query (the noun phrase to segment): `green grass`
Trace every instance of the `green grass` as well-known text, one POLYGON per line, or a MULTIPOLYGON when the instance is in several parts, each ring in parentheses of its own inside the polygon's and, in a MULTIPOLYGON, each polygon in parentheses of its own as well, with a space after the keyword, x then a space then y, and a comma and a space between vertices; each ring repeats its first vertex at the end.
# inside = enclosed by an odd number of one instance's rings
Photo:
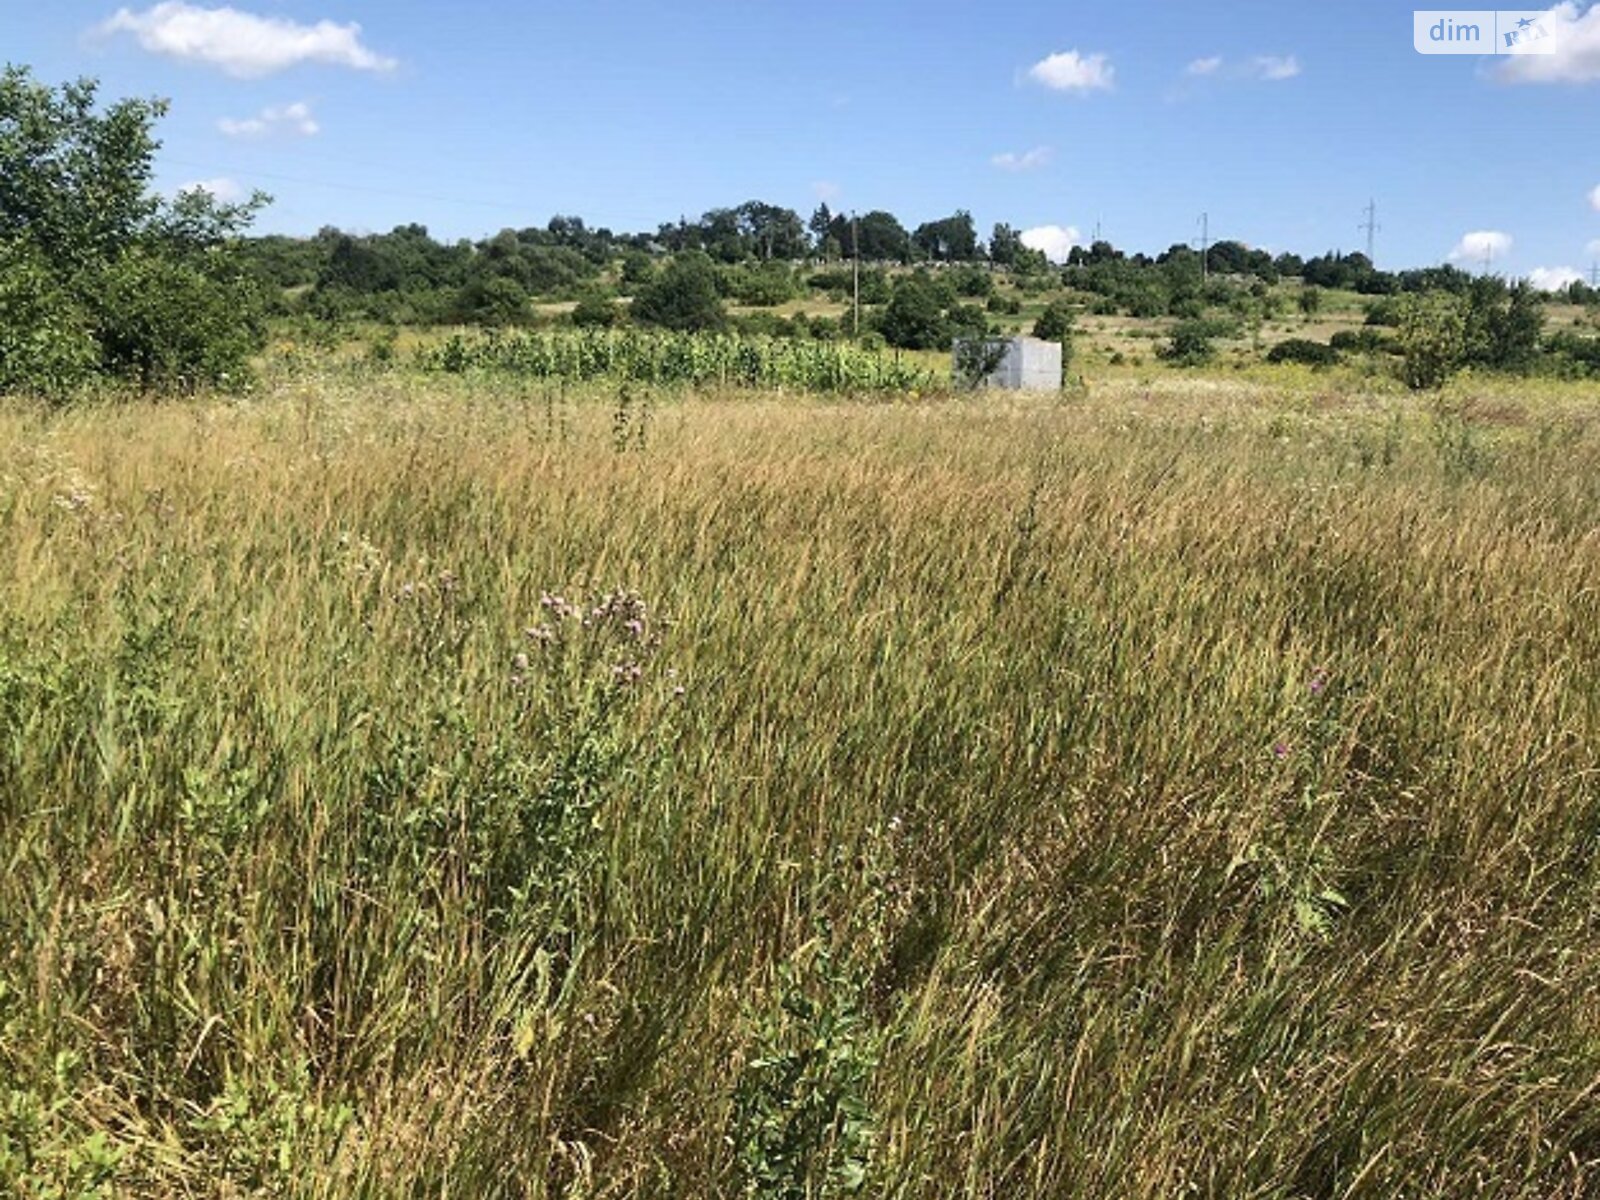
POLYGON ((676 397, 394 375, 287 376, 251 402, 0 411, 0 1176, 19 1195, 178 1195, 1580 1197, 1600 1186, 1600 402, 1576 389, 1464 383, 1436 402, 1286 373, 1100 382, 1077 401, 968 398, 873 404, 715 393, 676 397))

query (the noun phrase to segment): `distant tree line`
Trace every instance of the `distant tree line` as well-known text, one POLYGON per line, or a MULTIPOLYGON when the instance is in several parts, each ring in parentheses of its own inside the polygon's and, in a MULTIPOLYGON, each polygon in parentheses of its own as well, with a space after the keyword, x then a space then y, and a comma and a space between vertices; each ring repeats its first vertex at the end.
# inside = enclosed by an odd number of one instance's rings
POLYGON ((1544 338, 1542 306, 1553 298, 1600 305, 1600 293, 1579 281, 1554 297, 1448 266, 1384 273, 1362 254, 1276 255, 1227 239, 1200 250, 1180 243, 1153 257, 1096 240, 1053 265, 1010 224, 996 224, 984 240, 966 209, 909 227, 887 210, 845 215, 820 203, 806 220, 790 208, 757 200, 660 225, 652 232, 618 233, 569 214, 479 240, 438 241, 419 223, 371 235, 324 228, 312 237, 244 236, 265 196, 229 206, 198 190, 165 200, 150 189, 159 101, 126 100, 101 108, 92 81, 50 89, 19 67, 0 72, 0 390, 63 394, 94 378, 117 377, 147 388, 189 388, 244 379, 271 316, 304 319, 326 330, 349 318, 387 323, 513 325, 541 320, 534 303, 562 302, 561 321, 596 328, 630 322, 675 330, 719 330, 828 340, 857 335, 903 349, 947 349, 954 338, 988 339, 1033 296, 1047 305, 1032 326, 1037 334, 1069 343, 1078 311, 1177 320, 1165 357, 1182 365, 1208 361, 1212 339, 1249 330, 1256 339, 1289 298, 1309 324, 1332 289, 1366 295, 1368 330, 1342 331, 1325 346, 1301 337, 1276 357, 1318 366, 1349 352, 1399 354, 1407 380, 1424 387, 1461 367, 1518 370, 1555 360, 1574 373, 1600 373, 1596 339, 1569 331, 1544 338), (806 315, 789 302, 821 295, 843 316, 806 315))

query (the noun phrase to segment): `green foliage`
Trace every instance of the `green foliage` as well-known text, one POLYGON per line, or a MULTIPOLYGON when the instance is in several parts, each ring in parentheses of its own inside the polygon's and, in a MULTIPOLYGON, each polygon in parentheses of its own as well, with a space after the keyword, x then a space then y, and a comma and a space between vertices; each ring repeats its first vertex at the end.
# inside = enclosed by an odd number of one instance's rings
POLYGON ((1457 297, 1441 293, 1404 297, 1399 307, 1396 342, 1401 358, 1399 369, 1402 380, 1413 390, 1438 389, 1459 369, 1465 360, 1467 322, 1463 304, 1457 297))
POLYGON ((920 273, 898 279, 887 304, 877 320, 877 328, 889 345, 904 349, 933 349, 947 346, 952 336, 938 289, 928 277, 920 273))
POLYGON ((163 202, 149 191, 156 142, 151 130, 166 108, 156 101, 125 100, 98 111, 95 84, 84 80, 55 90, 36 83, 24 68, 8 67, 0 75, 0 268, 0 388, 63 398, 100 370, 135 382, 145 389, 241 385, 248 377, 248 360, 264 341, 263 309, 254 279, 239 261, 235 241, 267 198, 258 195, 243 204, 222 204, 198 189, 163 202))
POLYGON ((67 396, 91 378, 100 365, 100 345, 96 340, 91 312, 60 281, 58 275, 38 252, 23 244, 0 246, 0 393, 32 394, 48 398, 67 396))
POLYGON ((790 388, 825 392, 884 392, 926 390, 934 384, 931 372, 902 360, 838 341, 747 337, 724 334, 659 333, 635 329, 492 334, 473 340, 457 335, 420 356, 423 368, 453 373, 481 370, 512 373, 532 378, 575 381, 613 379, 668 386, 699 385, 790 388))
POLYGON ((581 328, 608 328, 617 324, 621 318, 621 313, 615 302, 601 292, 589 291, 582 295, 571 314, 572 323, 581 328))
POLYGON ((710 260, 701 253, 678 255, 654 281, 640 289, 630 311, 635 322, 677 331, 710 331, 722 328, 726 322, 726 314, 720 298, 716 272, 710 260))
POLYGON ((1062 344, 1064 365, 1069 356, 1076 320, 1076 307, 1064 299, 1057 299, 1048 304, 1036 320, 1032 332, 1032 336, 1048 341, 1062 344))
POLYGON ((1219 336, 1216 322, 1203 319, 1188 319, 1179 322, 1173 327, 1168 340, 1157 352, 1161 357, 1176 366, 1190 368, 1204 366, 1215 358, 1214 338, 1219 336))
POLYGON ((1394 341, 1380 329, 1369 327, 1354 330, 1346 329, 1336 331, 1330 336, 1329 345, 1341 353, 1355 353, 1376 354, 1392 352, 1394 348, 1394 341))
POLYGON ((956 344, 954 354, 954 373, 957 384, 970 390, 979 388, 1002 364, 1008 352, 1009 344, 1006 340, 990 340, 980 337, 960 339, 956 344))
POLYGON ((1296 363, 1317 367, 1335 366, 1339 358, 1338 352, 1331 344, 1318 342, 1302 338, 1293 338, 1275 344, 1267 353, 1266 360, 1271 363, 1296 363))
POLYGON ((754 1049, 735 1086, 729 1135, 744 1195, 762 1200, 826 1200, 860 1193, 868 1181, 876 1131, 867 1091, 879 1056, 879 1038, 861 1004, 864 981, 839 961, 835 952, 821 940, 809 944, 779 968, 779 993, 775 1009, 757 1017, 754 1049))
POLYGON ((462 320, 490 326, 514 325, 524 323, 529 315, 529 295, 522 285, 509 276, 477 276, 462 289, 458 301, 458 315, 462 320))
POLYGON ((236 385, 248 377, 250 359, 265 337, 262 314, 256 291, 245 281, 190 259, 133 249, 107 267, 96 301, 100 312, 98 327, 105 365, 114 373, 137 382, 142 389, 192 391, 203 384, 236 385))

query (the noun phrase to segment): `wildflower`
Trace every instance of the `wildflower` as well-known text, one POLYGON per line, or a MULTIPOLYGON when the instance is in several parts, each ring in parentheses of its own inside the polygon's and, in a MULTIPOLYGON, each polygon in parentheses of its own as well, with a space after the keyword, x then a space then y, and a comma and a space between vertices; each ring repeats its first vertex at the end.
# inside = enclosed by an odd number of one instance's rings
POLYGON ((1325 690, 1329 681, 1328 671, 1319 667, 1314 673, 1308 684, 1308 689, 1313 696, 1320 696, 1325 690))
POLYGON ((530 663, 529 656, 525 653, 517 653, 513 659, 513 668, 519 674, 524 673, 528 670, 530 663))

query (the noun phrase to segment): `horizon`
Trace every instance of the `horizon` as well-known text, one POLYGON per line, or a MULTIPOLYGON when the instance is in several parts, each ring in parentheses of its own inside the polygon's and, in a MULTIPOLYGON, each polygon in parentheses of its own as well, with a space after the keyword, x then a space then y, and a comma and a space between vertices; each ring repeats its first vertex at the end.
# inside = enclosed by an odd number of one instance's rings
POLYGON ((1335 10, 1161 3, 1138 12, 1022 3, 1004 20, 971 26, 961 5, 934 4, 907 21, 884 6, 751 12, 717 0, 663 17, 632 0, 572 12, 500 13, 482 2, 457 5, 445 16, 419 5, 268 0, 235 8, 172 1, 138 5, 96 4, 17 15, 7 56, 47 84, 87 75, 100 80, 102 99, 150 94, 171 98, 155 185, 165 193, 199 183, 227 200, 260 188, 275 197, 254 232, 309 237, 328 225, 358 234, 418 223, 447 243, 576 214, 592 227, 634 234, 755 197, 808 215, 820 200, 837 212, 888 210, 908 226, 969 210, 983 237, 997 221, 1013 225, 1054 258, 1099 236, 1131 254, 1199 242, 1205 212, 1211 240, 1303 255, 1366 252, 1365 206, 1377 202, 1376 266, 1389 272, 1448 263, 1553 285, 1588 277, 1600 253, 1600 148, 1591 115, 1600 86, 1600 6, 1567 2, 1546 11, 1564 36, 1558 54, 1543 58, 1421 56, 1412 45, 1413 9, 1367 0, 1335 10))

